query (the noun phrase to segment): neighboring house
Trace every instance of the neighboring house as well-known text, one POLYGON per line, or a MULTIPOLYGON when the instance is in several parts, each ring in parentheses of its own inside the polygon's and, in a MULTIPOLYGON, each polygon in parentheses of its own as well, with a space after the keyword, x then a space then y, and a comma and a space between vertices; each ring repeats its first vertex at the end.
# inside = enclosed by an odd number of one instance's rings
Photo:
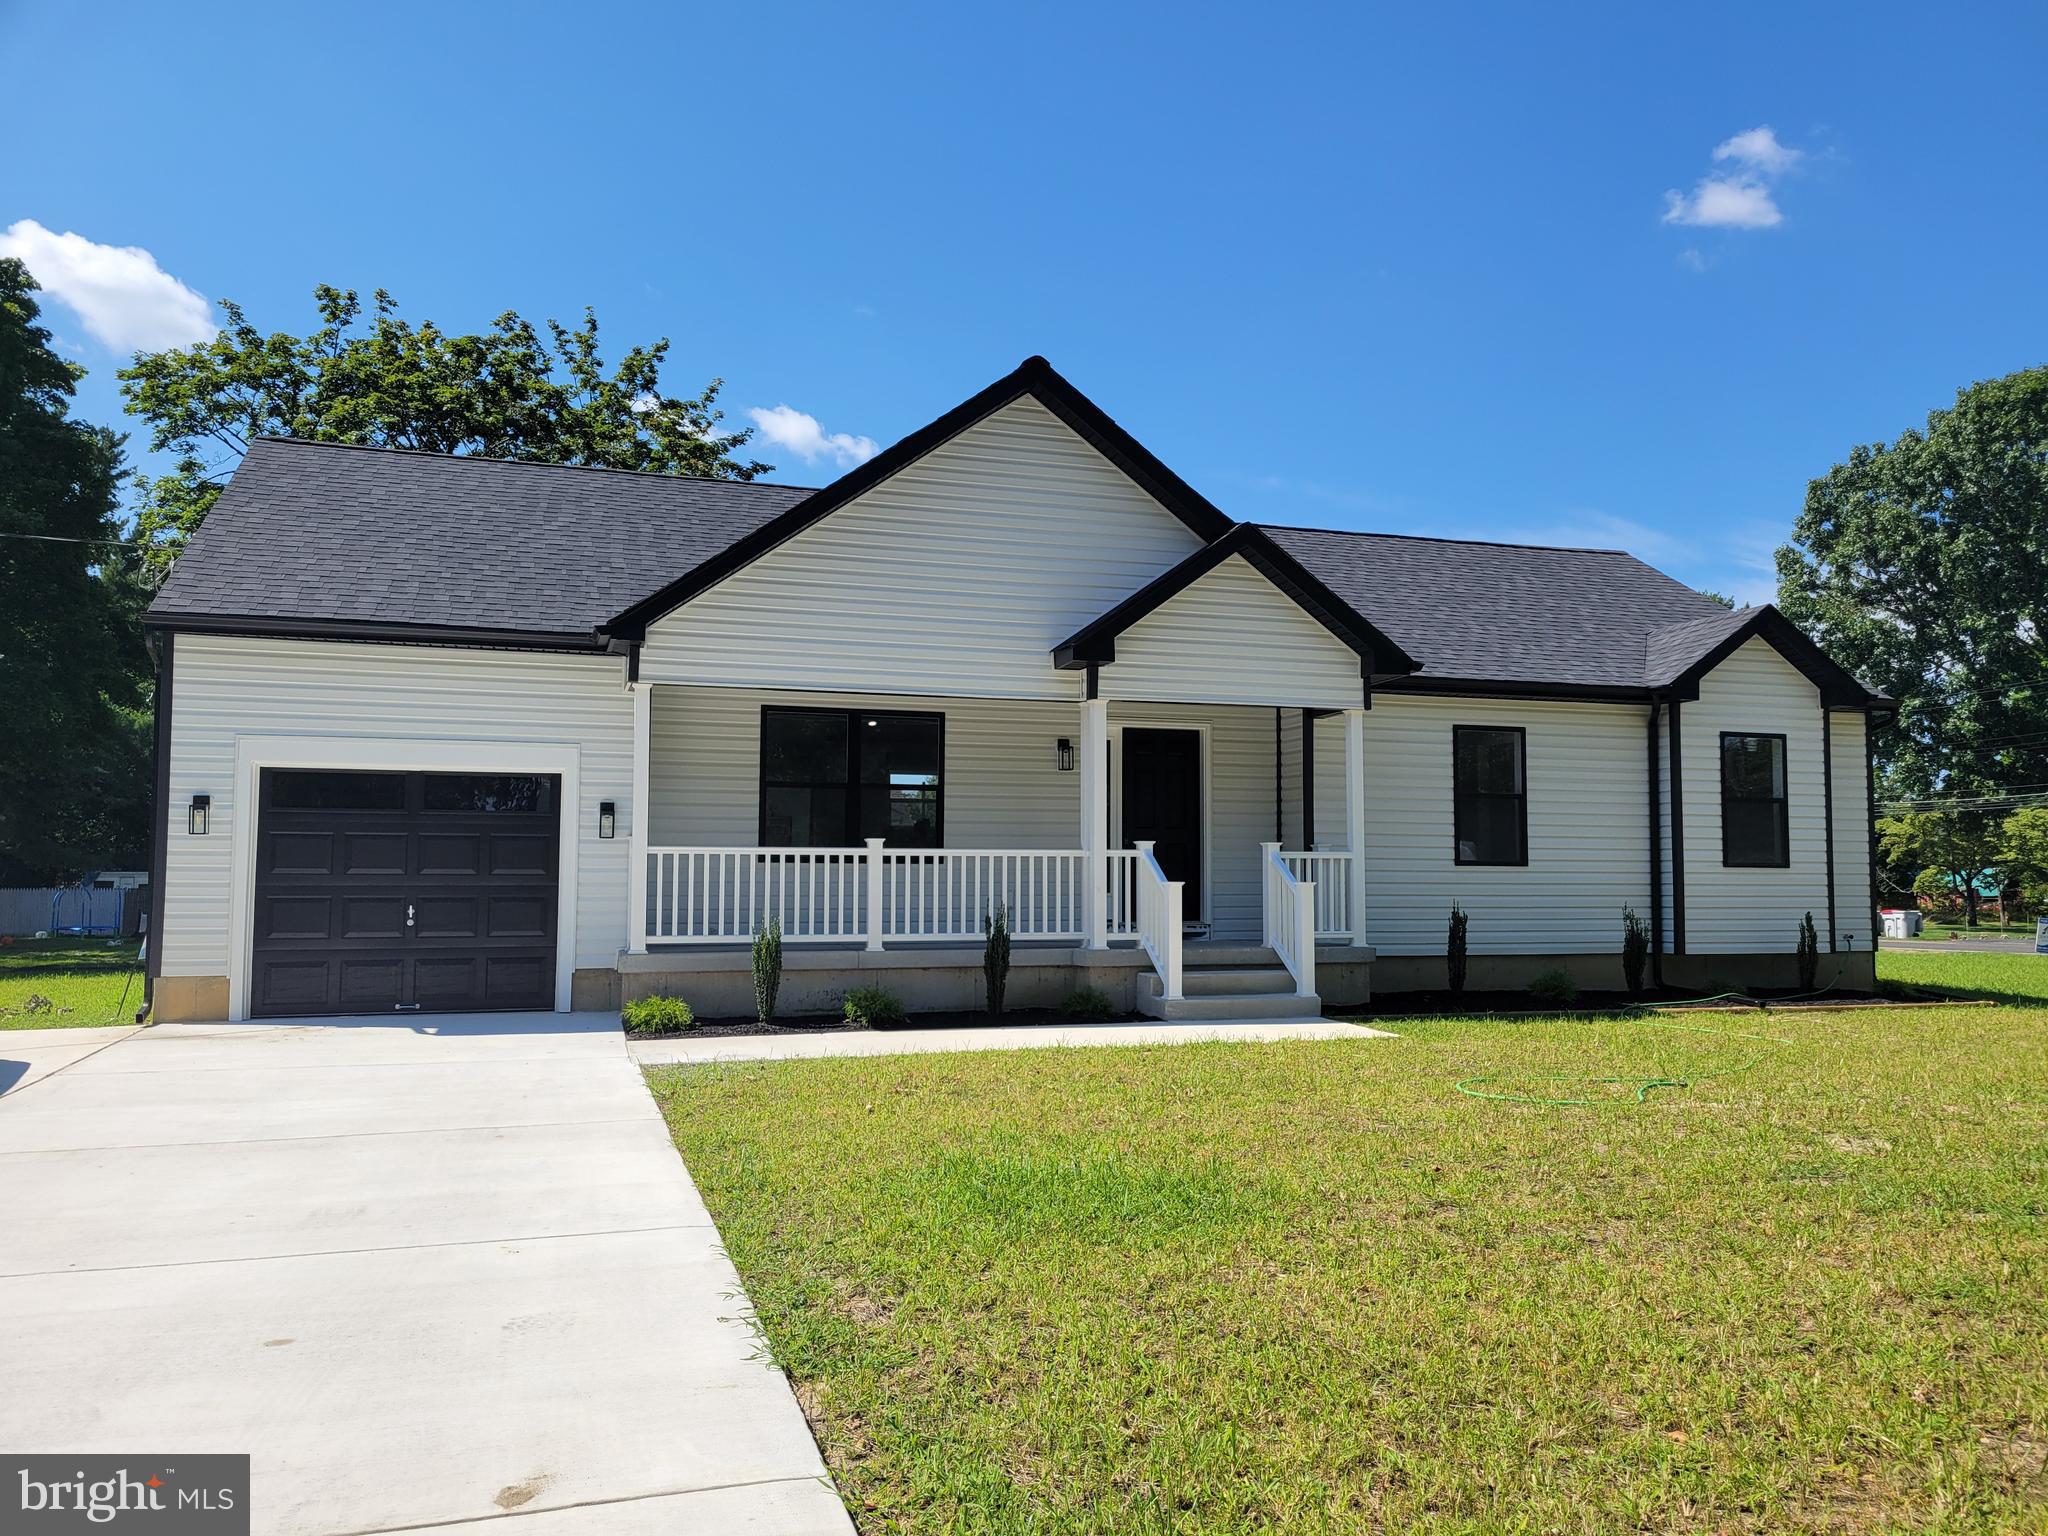
POLYGON ((1891 709, 1770 608, 1728 611, 1625 554, 1234 523, 1037 358, 822 491, 269 440, 257 441, 150 611, 161 655, 155 1010, 164 1019, 437 1009, 602 1007, 659 988, 715 1014, 750 1009, 746 939, 772 915, 789 946, 788 1008, 829 1008, 848 984, 880 980, 918 1007, 978 1004, 983 921, 1000 902, 1018 936, 1012 999, 1050 1003, 1083 981, 1172 1017, 1284 1012, 1441 983, 1449 908, 1469 913, 1473 986, 1514 985, 1562 964, 1588 985, 1615 986, 1625 903, 1656 925, 1660 974, 1677 986, 1789 982, 1799 919, 1815 914, 1827 977, 1872 983, 1869 727, 1891 709))

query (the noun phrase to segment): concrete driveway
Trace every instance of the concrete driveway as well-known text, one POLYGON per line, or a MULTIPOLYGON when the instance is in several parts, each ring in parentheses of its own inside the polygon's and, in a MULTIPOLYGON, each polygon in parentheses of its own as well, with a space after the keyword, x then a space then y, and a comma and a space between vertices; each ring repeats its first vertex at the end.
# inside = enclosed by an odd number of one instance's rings
POLYGON ((299 1026, 213 1025, 0 1033, 0 1244, 0 1446, 12 1451, 251 1452, 256 1531, 363 1534, 516 1517, 518 1532, 851 1532, 784 1376, 763 1359, 737 1278, 610 1015, 350 1020, 299 1026))

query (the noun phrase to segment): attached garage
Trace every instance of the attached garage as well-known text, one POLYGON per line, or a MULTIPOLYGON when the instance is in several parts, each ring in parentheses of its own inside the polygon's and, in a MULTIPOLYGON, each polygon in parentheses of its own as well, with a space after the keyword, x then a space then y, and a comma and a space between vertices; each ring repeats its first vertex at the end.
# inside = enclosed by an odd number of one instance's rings
POLYGON ((562 785, 559 776, 533 773, 402 772, 266 767, 259 771, 249 1003, 250 1016, 538 1009, 555 1007, 562 785))

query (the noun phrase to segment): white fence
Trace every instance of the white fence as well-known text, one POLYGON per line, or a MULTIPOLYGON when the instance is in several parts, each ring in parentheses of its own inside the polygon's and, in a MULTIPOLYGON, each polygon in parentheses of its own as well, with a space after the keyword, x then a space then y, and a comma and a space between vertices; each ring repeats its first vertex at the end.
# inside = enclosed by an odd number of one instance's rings
POLYGON ((1262 844, 1264 929, 1267 944, 1278 956, 1296 983, 1297 996, 1312 996, 1315 992, 1317 886, 1301 882, 1276 843, 1262 844))
MULTIPOLYGON (((1080 942, 1085 936, 1086 855, 1078 850, 1014 849, 885 849, 877 838, 864 846, 839 848, 661 847, 649 848, 645 912, 650 943, 744 943, 773 920, 779 922, 785 942, 861 942, 875 948, 888 941, 979 941, 991 912, 1004 907, 1014 938, 1080 942)), ((1108 937, 1129 937, 1135 932, 1137 853, 1127 850, 1109 853, 1105 903, 1108 937)))
POLYGON ((1349 870, 1351 855, 1344 851, 1283 851, 1278 856, 1301 883, 1315 886, 1315 929, 1319 938, 1349 938, 1352 933, 1349 870))
POLYGON ((1183 997, 1183 882, 1167 880, 1155 856, 1153 841, 1140 841, 1137 847, 1134 908, 1138 941, 1150 957, 1161 980, 1161 996, 1171 1001, 1183 997))

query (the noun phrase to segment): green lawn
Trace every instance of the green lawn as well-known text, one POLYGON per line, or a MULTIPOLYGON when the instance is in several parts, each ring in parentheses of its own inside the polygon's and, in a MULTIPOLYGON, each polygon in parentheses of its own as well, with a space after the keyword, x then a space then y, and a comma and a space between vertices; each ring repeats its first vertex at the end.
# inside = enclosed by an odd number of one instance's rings
POLYGON ((2048 1005, 2048 955, 1970 952, 1912 951, 1880 951, 1878 962, 1880 984, 1890 989, 1902 987, 1972 997, 1996 997, 2011 1003, 2048 1005))
POLYGON ((135 942, 112 945, 104 938, 53 938, 45 940, 20 939, 0 948, 0 1029, 63 1027, 130 1023, 141 1004, 142 985, 135 942), (36 998, 47 999, 50 1007, 31 1006, 36 998))
POLYGON ((1390 1041, 991 1053, 650 1070, 650 1081, 864 1530, 973 1533, 1474 1531, 2048 1530, 2048 1010, 2004 1008, 1695 1017, 1687 1022, 1788 1038, 1782 1047, 1613 1020, 1413 1021, 1390 1041), (1751 1069, 1584 1110, 1481 1101, 1454 1090, 1460 1079, 1506 1073, 1543 1092, 1548 1073, 1670 1078, 1735 1067, 1762 1052, 1751 1069))

